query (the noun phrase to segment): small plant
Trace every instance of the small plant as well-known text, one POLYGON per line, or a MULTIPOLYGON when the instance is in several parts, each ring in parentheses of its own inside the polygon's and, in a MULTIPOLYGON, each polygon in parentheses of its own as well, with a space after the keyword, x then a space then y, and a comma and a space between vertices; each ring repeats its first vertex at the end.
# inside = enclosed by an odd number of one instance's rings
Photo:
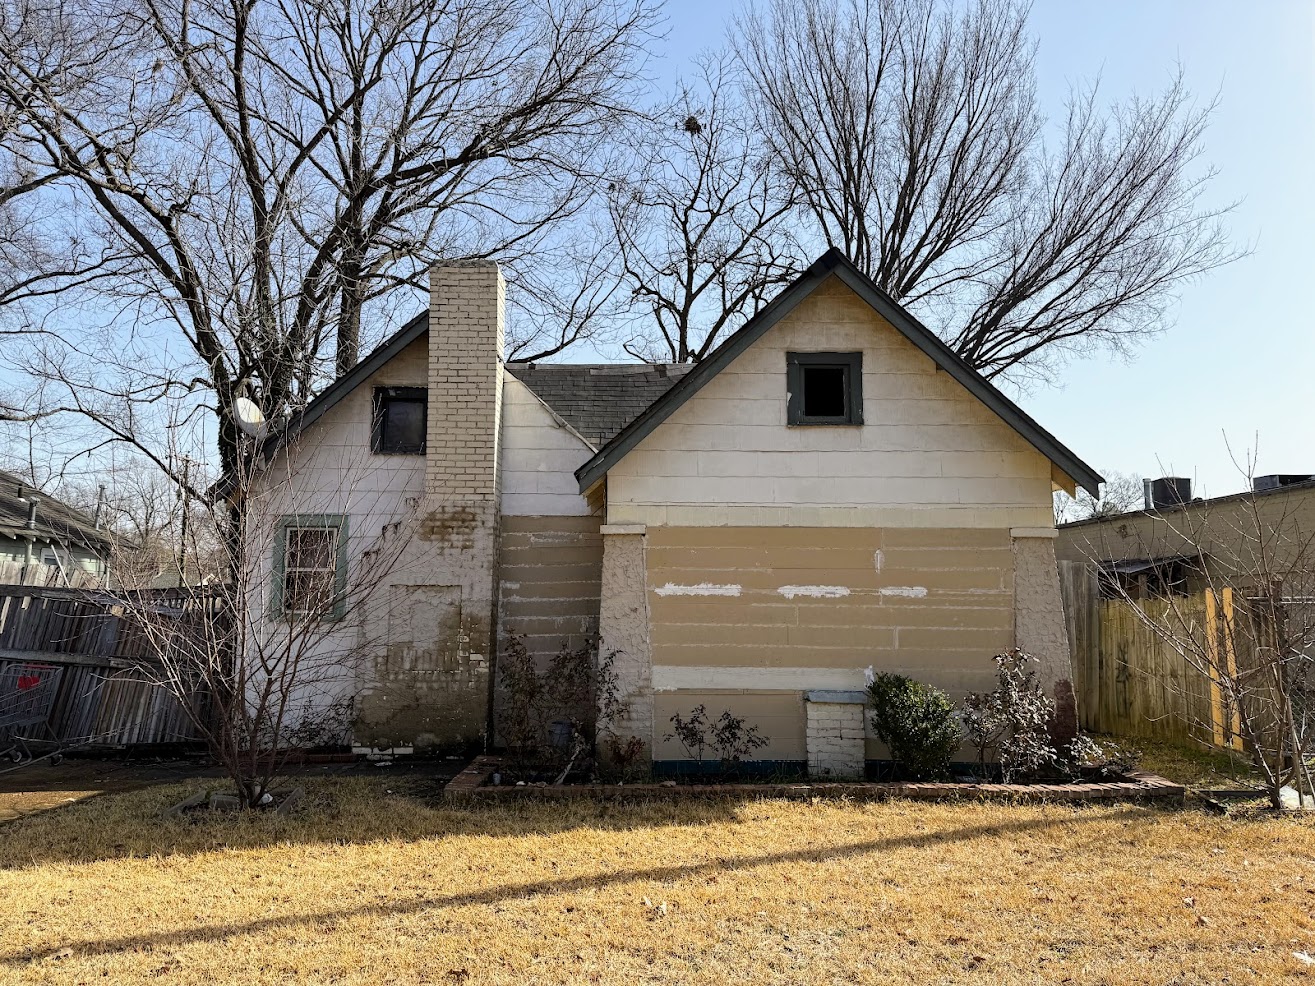
POLYGON ((730 773, 742 759, 769 742, 756 726, 746 725, 744 718, 735 716, 727 709, 714 721, 708 719, 705 705, 699 704, 686 717, 677 712, 670 718, 674 731, 663 738, 669 741, 674 738, 680 742, 687 755, 702 767, 706 751, 715 750, 723 773, 730 773))
POLYGON ((962 731, 954 706, 946 694, 939 690, 905 676, 888 673, 875 674, 867 689, 874 733, 889 747, 892 758, 914 780, 933 780, 948 776, 951 759, 961 743, 962 731))
POLYGON ((615 690, 615 675, 611 671, 612 654, 601 664, 597 663, 597 640, 590 639, 574 649, 565 643, 542 670, 520 634, 508 636, 499 658, 499 677, 503 695, 497 721, 499 735, 512 754, 522 761, 541 757, 578 759, 580 742, 591 745, 596 717, 600 717, 598 694, 600 685, 610 681, 615 690), (553 722, 570 723, 569 739, 565 745, 555 749, 550 737, 553 722))
POLYGON ((533 756, 539 748, 542 725, 541 706, 543 702, 544 683, 538 672, 534 657, 529 651, 522 636, 513 634, 508 637, 498 661, 499 676, 505 699, 499 710, 498 731, 502 740, 513 755, 522 761, 533 756))
POLYGON ((619 677, 614 666, 621 652, 614 650, 600 656, 597 663, 595 686, 597 707, 596 743, 602 755, 599 762, 600 774, 607 779, 628 781, 648 772, 641 767, 647 745, 641 737, 633 735, 623 736, 618 732, 629 704, 620 697, 619 677))
POLYGON ((1036 659, 1020 649, 1014 648, 993 658, 997 671, 997 687, 989 692, 968 694, 963 704, 963 718, 969 741, 977 749, 979 768, 985 775, 988 760, 999 759, 1003 782, 1010 783, 1019 777, 1034 777, 1047 769, 1054 770, 1061 766, 1060 756, 1049 735, 1049 726, 1054 714, 1054 704, 1038 685, 1035 667, 1036 659))
POLYGON ((685 750, 687 756, 701 765, 704 760, 704 751, 710 744, 707 730, 710 725, 704 705, 700 704, 693 709, 687 717, 676 712, 670 719, 673 727, 673 732, 664 736, 665 740, 677 739, 685 750))
POLYGON ((720 759, 723 772, 729 772, 746 756, 768 744, 768 738, 761 735, 757 726, 747 726, 744 719, 732 715, 729 710, 724 710, 713 726, 712 741, 720 759))
POLYGON ((609 733, 605 741, 605 757, 609 773, 617 779, 628 781, 637 776, 639 764, 647 747, 644 741, 638 736, 619 737, 614 733, 609 733))

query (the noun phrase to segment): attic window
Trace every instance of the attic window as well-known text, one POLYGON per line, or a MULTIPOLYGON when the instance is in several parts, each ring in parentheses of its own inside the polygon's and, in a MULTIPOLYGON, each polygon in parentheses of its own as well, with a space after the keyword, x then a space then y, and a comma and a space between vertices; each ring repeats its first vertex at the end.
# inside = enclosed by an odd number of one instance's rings
POLYGON ((787 353, 788 425, 862 425, 862 354, 827 352, 787 353))
POLYGON ((425 454, 426 447, 427 391, 419 387, 379 387, 374 389, 371 451, 376 454, 425 454))

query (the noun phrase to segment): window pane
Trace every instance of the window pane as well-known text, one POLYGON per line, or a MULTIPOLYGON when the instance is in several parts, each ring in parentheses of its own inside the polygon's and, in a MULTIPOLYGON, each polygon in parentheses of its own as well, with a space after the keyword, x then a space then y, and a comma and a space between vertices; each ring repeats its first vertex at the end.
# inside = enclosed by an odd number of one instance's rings
POLYGON ((386 401, 384 412, 382 445, 385 451, 416 451, 423 450, 425 442, 426 416, 426 407, 424 401, 390 398, 386 401))
POLYGON ((803 415, 810 418, 845 418, 847 414, 846 380, 847 368, 843 366, 803 366, 803 415))
POLYGON ((287 542, 286 569, 334 569, 337 528, 290 528, 287 533, 287 542))
POLYGON ((334 575, 332 571, 300 571, 288 571, 285 576, 283 603, 286 612, 317 612, 330 608, 334 591, 334 575))

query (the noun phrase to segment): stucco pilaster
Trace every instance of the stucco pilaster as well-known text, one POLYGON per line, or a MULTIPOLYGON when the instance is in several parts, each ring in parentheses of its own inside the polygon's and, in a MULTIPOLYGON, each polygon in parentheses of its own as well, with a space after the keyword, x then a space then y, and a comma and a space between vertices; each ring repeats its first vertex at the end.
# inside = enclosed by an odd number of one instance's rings
POLYGON ((1054 547, 1055 530, 1046 528, 1011 530, 1014 562, 1015 644, 1039 660, 1038 678, 1045 691, 1056 702, 1056 720, 1053 731, 1057 740, 1065 742, 1077 734, 1076 700, 1072 682, 1072 668, 1054 547))
POLYGON ((620 739, 636 736, 645 744, 643 760, 651 760, 653 740, 653 714, 652 664, 646 584, 645 536, 642 527, 604 525, 601 529, 603 540, 602 585, 600 612, 600 655, 615 654, 613 667, 624 711, 613 727, 620 739))

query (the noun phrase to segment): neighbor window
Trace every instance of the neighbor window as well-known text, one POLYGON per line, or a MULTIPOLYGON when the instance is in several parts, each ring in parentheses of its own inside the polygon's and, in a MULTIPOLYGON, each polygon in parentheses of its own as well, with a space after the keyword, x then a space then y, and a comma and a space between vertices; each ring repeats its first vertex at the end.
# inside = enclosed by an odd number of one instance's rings
POLYGON ((373 410, 372 451, 377 454, 424 454, 426 449, 427 394, 423 387, 380 387, 374 389, 373 410))
POLYGON ((839 353, 831 352, 797 353, 787 353, 788 421, 789 425, 862 425, 862 376, 861 353, 839 353))
POLYGON ((275 615, 313 614, 330 619, 340 618, 343 614, 346 565, 346 518, 340 515, 288 516, 281 524, 275 550, 275 615))

